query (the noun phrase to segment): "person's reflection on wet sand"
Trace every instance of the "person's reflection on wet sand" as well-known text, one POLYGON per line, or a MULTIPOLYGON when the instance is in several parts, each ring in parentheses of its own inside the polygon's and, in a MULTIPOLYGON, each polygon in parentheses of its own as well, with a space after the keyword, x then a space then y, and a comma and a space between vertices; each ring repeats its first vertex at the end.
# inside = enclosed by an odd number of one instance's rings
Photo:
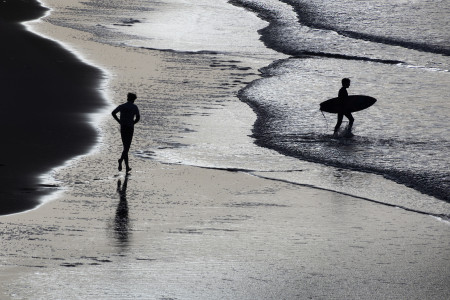
POLYGON ((128 245, 129 235, 129 214, 126 193, 128 179, 127 175, 122 186, 121 179, 118 180, 117 185, 117 192, 120 196, 120 200, 116 210, 116 213, 114 223, 114 230, 115 236, 119 245, 124 246, 128 245))

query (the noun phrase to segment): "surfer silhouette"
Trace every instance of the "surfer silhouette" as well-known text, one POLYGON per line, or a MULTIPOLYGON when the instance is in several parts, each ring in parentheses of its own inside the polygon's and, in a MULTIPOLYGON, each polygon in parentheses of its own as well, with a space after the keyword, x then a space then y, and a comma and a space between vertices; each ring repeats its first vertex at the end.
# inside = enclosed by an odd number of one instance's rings
POLYGON ((334 113, 338 114, 338 117, 336 125, 334 129, 334 137, 352 137, 353 135, 351 131, 354 120, 352 113, 360 111, 368 108, 374 104, 377 100, 371 96, 361 95, 348 95, 347 88, 351 87, 350 86, 350 79, 344 78, 342 81, 342 86, 338 93, 338 97, 329 99, 320 103, 320 110, 323 114, 323 112, 334 113), (349 123, 347 129, 343 132, 339 132, 340 127, 342 123, 343 117, 344 116, 348 117, 349 123))
POLYGON ((125 161, 126 173, 132 170, 129 165, 128 153, 130 148, 133 136, 134 130, 134 125, 140 121, 140 115, 138 107, 134 103, 137 97, 134 93, 128 93, 127 98, 127 102, 118 106, 117 108, 112 111, 112 115, 116 121, 120 124, 121 129, 120 129, 123 146, 123 151, 121 156, 117 163, 119 163, 118 170, 121 171, 122 169, 122 162, 125 161), (120 112, 120 118, 116 115, 120 112))
POLYGON ((347 88, 351 87, 350 86, 350 79, 348 78, 343 78, 342 81, 342 86, 340 90, 339 91, 338 96, 339 100, 341 103, 342 111, 344 112, 338 114, 337 122, 334 130, 334 134, 337 135, 340 127, 342 123, 343 117, 345 115, 349 121, 348 129, 348 133, 351 133, 352 126, 354 121, 354 119, 350 111, 346 112, 345 113, 346 104, 348 96, 347 88))

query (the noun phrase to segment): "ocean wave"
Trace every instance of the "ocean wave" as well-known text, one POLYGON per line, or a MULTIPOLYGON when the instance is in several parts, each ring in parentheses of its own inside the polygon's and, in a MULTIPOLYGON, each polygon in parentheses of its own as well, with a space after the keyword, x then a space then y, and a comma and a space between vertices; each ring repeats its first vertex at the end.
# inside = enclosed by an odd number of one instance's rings
MULTIPOLYGON (((231 0, 231 4, 242 7, 257 14, 260 18, 268 22, 268 26, 260 31, 261 39, 267 47, 288 55, 296 56, 306 54, 314 54, 328 53, 345 58, 351 58, 360 59, 361 55, 355 55, 355 53, 371 53, 374 57, 369 59, 380 62, 385 61, 395 63, 400 61, 394 58, 405 56, 398 47, 405 50, 411 50, 446 56, 450 56, 450 49, 447 44, 438 41, 446 38, 444 33, 435 38, 436 42, 430 38, 425 40, 419 33, 417 37, 404 35, 408 32, 408 28, 399 28, 397 32, 388 32, 395 26, 387 24, 379 26, 379 30, 373 32, 363 32, 368 28, 375 27, 377 19, 367 20, 365 26, 352 23, 345 26, 340 24, 344 23, 335 15, 346 15, 341 17, 351 19, 353 17, 342 12, 325 15, 322 9, 330 4, 324 1, 319 8, 312 4, 303 1, 283 0, 278 1, 272 0, 263 1, 245 0, 231 0), (377 58, 387 45, 394 47, 386 57, 377 58), (335 18, 334 23, 329 20, 335 18), (292 15, 295 11, 295 19, 292 15), (333 39, 333 35, 339 36, 333 39)), ((365 7, 362 3, 359 7, 365 7)), ((310 1, 315 3, 320 1, 310 1)), ((407 56, 412 55, 408 52, 407 56)))
MULTIPOLYGON (((399 46, 404 48, 437 54, 440 54, 448 56, 450 55, 450 49, 448 46, 442 45, 428 41, 423 42, 421 41, 414 41, 399 37, 373 34, 354 30, 346 30, 342 29, 338 26, 332 24, 329 17, 319 16, 324 13, 316 7, 307 3, 304 1, 280 0, 282 2, 292 6, 298 16, 299 23, 308 27, 317 29, 334 31, 340 35, 350 38, 389 45, 394 46, 399 46)), ((364 25, 370 28, 370 23, 364 25)), ((383 16, 378 15, 378 19, 383 16)), ((404 13, 407 14, 406 10, 404 13)))

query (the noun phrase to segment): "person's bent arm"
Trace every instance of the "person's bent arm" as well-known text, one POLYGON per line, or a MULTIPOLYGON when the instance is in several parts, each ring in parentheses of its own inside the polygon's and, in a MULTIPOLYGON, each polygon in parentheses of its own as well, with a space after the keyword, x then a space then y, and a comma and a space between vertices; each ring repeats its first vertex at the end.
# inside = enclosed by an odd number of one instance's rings
POLYGON ((117 107, 116 109, 111 112, 113 113, 111 113, 114 119, 120 124, 121 124, 120 120, 117 116, 117 114, 119 111, 117 107))
POLYGON ((135 121, 134 119, 134 124, 138 123, 140 119, 140 115, 138 112, 136 115, 135 121))

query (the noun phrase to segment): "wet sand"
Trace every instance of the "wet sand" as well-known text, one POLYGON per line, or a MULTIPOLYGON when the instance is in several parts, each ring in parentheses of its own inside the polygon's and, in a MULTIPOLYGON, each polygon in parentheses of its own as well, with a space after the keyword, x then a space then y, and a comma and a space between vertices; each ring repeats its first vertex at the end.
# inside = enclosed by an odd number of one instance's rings
MULTIPOLYGON (((49 201, 37 209, 23 213, 0 217, 1 238, 0 269, 0 298, 5 299, 316 299, 445 299, 450 298, 450 249, 449 224, 436 218, 364 201, 344 195, 256 177, 246 173, 164 164, 132 155, 131 162, 134 171, 127 177, 117 171, 116 164, 121 148, 117 125, 107 112, 104 119, 97 120, 102 139, 91 154, 79 158, 53 174, 64 188, 49 201)), ((35 27, 66 43, 109 72, 108 99, 116 105, 122 102, 128 90, 138 90, 138 96, 153 99, 148 106, 138 100, 144 120, 137 125, 132 150, 147 148, 148 144, 159 145, 157 127, 162 131, 170 130, 181 135, 185 127, 175 116, 190 112, 189 108, 168 101, 167 93, 189 94, 213 92, 210 88, 224 71, 205 67, 212 58, 207 56, 188 57, 178 54, 146 50, 130 51, 126 48, 96 44, 87 34, 42 23, 35 27), (179 109, 169 117, 164 115, 165 110, 179 109), (146 128, 154 128, 151 136, 144 134, 146 128), (183 84, 187 77, 198 85, 183 84), (183 86, 182 90, 176 92, 173 86, 183 86)), ((241 87, 235 86, 229 89, 236 91, 241 87)))
MULTIPOLYGON (((139 169, 129 177, 119 176, 101 177, 78 185, 72 192, 32 212, 1 218, 2 240, 0 295, 18 299, 198 299, 445 299, 449 296, 449 225, 434 218, 367 202, 334 193, 269 181, 242 173, 160 164, 147 160, 139 162, 139 169)), ((107 168, 100 171, 101 165, 88 165, 103 158, 94 155, 90 160, 71 170, 86 179, 89 172, 108 173, 107 168)))

